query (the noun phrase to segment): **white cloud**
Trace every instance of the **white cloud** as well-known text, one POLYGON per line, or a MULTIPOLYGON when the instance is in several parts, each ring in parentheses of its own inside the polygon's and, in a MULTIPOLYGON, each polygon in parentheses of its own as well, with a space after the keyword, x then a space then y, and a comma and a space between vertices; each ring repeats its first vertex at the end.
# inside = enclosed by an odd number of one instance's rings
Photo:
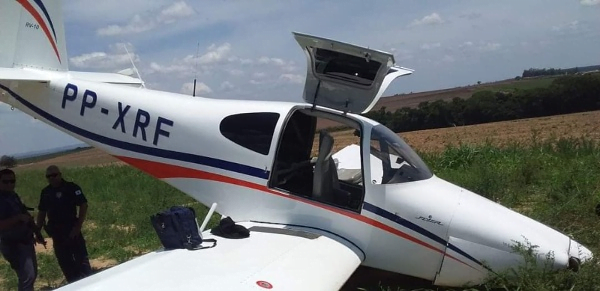
POLYGON ((127 24, 123 25, 117 25, 115 24, 104 27, 97 30, 97 34, 101 36, 111 36, 144 32, 151 30, 159 26, 159 25, 170 24, 182 19, 196 14, 195 10, 188 5, 184 1, 180 1, 174 3, 167 7, 159 11, 154 11, 149 14, 151 15, 143 16, 139 14, 135 14, 127 24))
POLYGON ((258 81, 253 79, 248 82, 253 85, 258 85, 263 84, 268 82, 266 81, 258 81))
MULTIPOLYGON (((207 52, 200 56, 188 55, 179 59, 175 59, 168 65, 163 65, 153 62, 150 65, 150 73, 162 73, 166 74, 171 73, 179 73, 183 76, 188 76, 193 75, 196 71, 196 67, 199 65, 198 73, 207 73, 212 69, 212 65, 223 62, 226 62, 233 58, 227 58, 231 50, 231 46, 228 42, 223 44, 218 46, 216 44, 212 44, 207 48, 207 52)), ((232 75, 238 75, 244 73, 238 70, 234 72, 232 70, 232 75)))
POLYGON ((152 22, 144 20, 138 13, 129 21, 129 23, 123 26, 117 25, 110 25, 106 27, 97 29, 97 34, 103 36, 110 36, 124 34, 138 33, 146 31, 151 29, 155 27, 155 24, 152 22))
POLYGON ((565 23, 560 25, 556 25, 552 27, 552 30, 558 32, 564 31, 566 30, 570 30, 574 31, 578 29, 580 24, 578 20, 575 20, 568 23, 565 23))
POLYGON ((431 14, 423 17, 423 18, 418 20, 414 20, 409 26, 414 26, 433 25, 437 25, 441 24, 445 22, 438 13, 435 12, 431 14))
MULTIPOLYGON (((213 91, 209 86, 202 82, 197 82, 196 85, 196 96, 201 96, 204 94, 209 94, 213 92, 213 91)), ((180 92, 184 94, 193 95, 194 84, 191 82, 187 82, 182 85, 180 92)))
POLYGON ((479 50, 484 51, 494 51, 498 50, 501 46, 501 44, 493 42, 489 42, 485 43, 482 43, 478 48, 479 50))
POLYGON ((286 64, 282 59, 278 58, 273 58, 263 57, 265 56, 258 58, 258 63, 263 64, 274 64, 280 66, 286 65, 286 64))
POLYGON ((464 47, 469 47, 473 46, 473 42, 469 41, 467 41, 465 42, 458 47, 462 47, 460 48, 464 47))
POLYGON ((217 47, 214 43, 208 47, 208 52, 205 54, 199 57, 199 60, 198 60, 200 64, 210 64, 215 63, 221 61, 226 58, 231 49, 231 45, 229 43, 225 43, 217 47))
POLYGON ((178 19, 178 18, 182 18, 190 16, 195 14, 195 10, 188 5, 188 4, 183 1, 179 1, 174 3, 170 6, 161 11, 159 15, 159 21, 166 23, 171 23, 178 19))
POLYGON ((254 62, 253 60, 249 59, 240 58, 239 60, 242 65, 246 65, 253 64, 254 62))
POLYGON ((158 72, 166 74, 173 73, 186 73, 190 72, 190 74, 192 69, 193 68, 188 65, 184 64, 176 64, 166 65, 168 66, 161 65, 155 62, 151 62, 150 64, 150 68, 149 73, 153 73, 158 72))
POLYGON ((581 0, 580 3, 582 5, 586 6, 590 6, 599 5, 600 4, 600 0, 581 0))
POLYGON ((435 49, 433 48, 438 48, 442 45, 438 42, 436 43, 430 43, 432 44, 426 43, 421 45, 421 49, 426 50, 435 49))
POLYGON ((279 79, 286 82, 296 84, 303 84, 305 81, 305 77, 301 75, 295 74, 284 74, 280 75, 279 79))
POLYGON ((124 47, 125 45, 130 49, 128 49, 134 62, 139 61, 139 56, 134 53, 134 49, 130 43, 117 43, 109 46, 109 52, 100 52, 98 51, 89 53, 85 53, 78 56, 71 57, 69 60, 74 67, 82 68, 105 69, 123 69, 124 66, 130 67, 131 62, 130 57, 124 47))
POLYGON ((253 78, 259 78, 257 79, 263 78, 267 75, 263 72, 257 72, 252 74, 253 78))
POLYGON ((230 75, 235 76, 240 76, 244 75, 244 72, 242 70, 236 69, 229 69, 227 70, 230 75))
POLYGON ((458 44, 458 48, 463 51, 475 51, 484 52, 495 51, 501 48, 503 46, 499 43, 495 42, 489 42, 481 41, 477 43, 477 44, 471 41, 466 41, 459 45, 458 44))
POLYGON ((221 83, 220 88, 221 90, 226 91, 233 89, 235 86, 231 83, 228 81, 223 81, 225 82, 221 83))

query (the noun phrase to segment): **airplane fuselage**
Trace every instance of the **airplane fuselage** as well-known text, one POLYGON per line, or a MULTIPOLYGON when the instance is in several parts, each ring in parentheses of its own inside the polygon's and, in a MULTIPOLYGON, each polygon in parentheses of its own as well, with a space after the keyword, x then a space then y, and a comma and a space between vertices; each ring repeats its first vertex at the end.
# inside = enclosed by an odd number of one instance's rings
MULTIPOLYGON (((536 242, 545 251, 555 251, 557 267, 564 266, 577 249, 569 238, 541 224, 434 176, 420 181, 393 184, 363 183, 364 196, 358 209, 349 209, 309 198, 270 185, 279 144, 286 126, 294 112, 311 108, 311 104, 278 102, 243 101, 210 99, 116 85, 81 81, 55 72, 51 83, 19 88, 1 82, 2 100, 58 129, 108 153, 168 183, 208 206, 217 202, 217 212, 239 221, 245 220, 302 226, 322 230, 345 240, 360 249, 363 265, 426 279, 441 285, 458 285, 481 282, 488 273, 484 261, 493 261, 492 267, 507 267, 517 263, 518 257, 510 253, 511 239, 521 240, 523 235, 536 242), (266 152, 258 153, 239 144, 224 136, 222 122, 227 117, 247 113, 269 113, 279 115, 266 152)), ((369 139, 363 139, 361 149, 363 158, 361 170, 363 177, 374 176, 375 167, 365 158, 369 156, 369 139)), ((369 136, 376 122, 358 115, 348 114, 342 116, 361 124, 362 136, 369 136)), ((340 117, 338 111, 317 107, 313 111, 340 117)))

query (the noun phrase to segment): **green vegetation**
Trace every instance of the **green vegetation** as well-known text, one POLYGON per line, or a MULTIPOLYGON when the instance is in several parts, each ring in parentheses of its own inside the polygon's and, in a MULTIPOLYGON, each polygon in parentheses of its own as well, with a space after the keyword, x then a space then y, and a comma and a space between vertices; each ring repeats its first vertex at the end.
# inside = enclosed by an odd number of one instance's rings
POLYGON ((0 157, 0 167, 5 168, 12 168, 16 166, 17 164, 17 159, 12 156, 11 156, 4 155, 0 157))
MULTIPOLYGON (((600 219, 594 212, 594 206, 600 202, 600 144, 586 139, 557 139, 541 142, 533 139, 527 145, 517 144, 500 148, 489 145, 449 147, 441 153, 423 153, 423 157, 437 175, 527 215, 573 237, 596 253, 600 255, 600 219)), ((84 228, 91 259, 123 262, 141 254, 158 248, 160 244, 150 224, 148 216, 172 205, 192 205, 202 220, 207 209, 179 191, 133 168, 122 166, 107 167, 62 169, 65 177, 80 184, 90 202, 88 220, 84 228)), ((490 290, 492 286, 508 286, 497 290, 560 290, 600 290, 600 267, 596 264, 583 265, 579 273, 564 271, 555 272, 534 267, 534 261, 527 259, 527 265, 516 271, 516 286, 510 286, 504 275, 492 278, 491 283, 477 290, 490 290)), ((17 173, 17 191, 28 206, 36 206, 40 189, 44 186, 45 181, 42 170, 22 170, 17 173)), ((61 283, 62 277, 52 253, 38 253, 40 264, 39 282, 54 287, 61 283)), ((4 279, 1 290, 13 290, 16 285, 16 277, 5 261, 0 259, 0 278, 4 279)), ((376 281, 369 286, 360 286, 372 290, 403 290, 403 284, 381 286, 376 281)), ((524 246, 521 250, 526 257, 533 246, 524 246)), ((215 225, 218 219, 216 214, 208 227, 215 225)), ((410 290, 428 290, 415 287, 410 290)))
POLYGON ((529 77, 548 76, 560 75, 571 74, 582 73, 600 69, 600 66, 596 65, 597 66, 575 67, 566 69, 544 68, 545 69, 532 68, 524 70, 521 77, 525 78, 529 77))
POLYGON ((548 88, 557 77, 541 77, 539 78, 522 79, 518 81, 513 81, 504 83, 500 83, 487 85, 483 85, 481 91, 476 87, 476 92, 482 91, 486 91, 499 92, 499 91, 506 92, 515 92, 520 90, 524 90, 542 88, 548 88))
MULTIPOLYGON (((423 158, 440 177, 462 186, 490 199, 515 210, 573 237, 577 241, 586 246, 597 256, 600 252, 600 218, 595 213, 594 207, 600 202, 600 143, 585 138, 575 139, 556 138, 542 142, 538 141, 535 136, 526 144, 515 144, 500 148, 488 144, 477 146, 462 145, 448 148, 441 153, 423 154, 423 158)), ((555 272, 543 266, 536 266, 531 252, 536 246, 526 245, 517 246, 516 250, 526 258, 526 264, 517 270, 513 270, 492 278, 490 282, 481 288, 467 290, 492 290, 493 286, 501 288, 493 290, 600 290, 600 261, 597 257, 589 264, 583 265, 580 271, 576 273, 566 270, 555 272), (515 277, 516 286, 511 286, 508 282, 509 275, 515 277)))
MULTIPOLYGON (((546 87, 526 88, 510 90, 508 88, 515 88, 517 85, 507 85, 507 90, 500 90, 494 91, 490 89, 474 93, 471 98, 463 99, 457 97, 449 101, 438 100, 433 102, 421 102, 417 108, 405 107, 392 112, 383 107, 376 111, 369 112, 364 115, 379 122, 397 132, 403 132, 426 129, 439 128, 460 125, 468 125, 500 121, 591 111, 600 109, 600 74, 588 74, 559 77, 552 80, 550 85, 546 87)), ((552 79, 545 78, 537 82, 549 82, 552 79)), ((535 83, 528 82, 528 86, 535 83)), ((537 87, 544 84, 538 83, 537 87)))

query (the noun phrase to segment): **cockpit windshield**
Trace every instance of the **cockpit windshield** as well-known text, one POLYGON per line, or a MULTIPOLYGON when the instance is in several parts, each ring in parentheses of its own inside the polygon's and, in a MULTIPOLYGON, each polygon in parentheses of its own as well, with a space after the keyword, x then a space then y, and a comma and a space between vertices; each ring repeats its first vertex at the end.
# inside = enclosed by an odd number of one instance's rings
POLYGON ((389 184, 402 183, 423 180, 430 178, 434 175, 422 160, 403 139, 386 127, 382 125, 378 125, 372 128, 370 145, 371 161, 371 179, 374 184, 389 184))

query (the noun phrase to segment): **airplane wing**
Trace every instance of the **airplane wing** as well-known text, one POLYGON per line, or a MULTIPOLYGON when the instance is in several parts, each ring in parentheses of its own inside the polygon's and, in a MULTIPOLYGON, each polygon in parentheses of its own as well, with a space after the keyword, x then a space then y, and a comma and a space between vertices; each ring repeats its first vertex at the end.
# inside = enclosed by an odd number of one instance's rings
MULTIPOLYGON (((197 250, 180 249, 165 251, 161 249, 136 258, 56 290, 230 290, 339 290, 364 259, 364 253, 350 242, 342 238, 320 230, 295 226, 246 222, 237 224, 246 226, 250 231, 250 237, 241 239, 228 239, 212 235, 207 231, 203 232, 203 238, 214 238, 218 241, 216 247, 197 250)), ((202 246, 210 246, 206 241, 202 246)))

